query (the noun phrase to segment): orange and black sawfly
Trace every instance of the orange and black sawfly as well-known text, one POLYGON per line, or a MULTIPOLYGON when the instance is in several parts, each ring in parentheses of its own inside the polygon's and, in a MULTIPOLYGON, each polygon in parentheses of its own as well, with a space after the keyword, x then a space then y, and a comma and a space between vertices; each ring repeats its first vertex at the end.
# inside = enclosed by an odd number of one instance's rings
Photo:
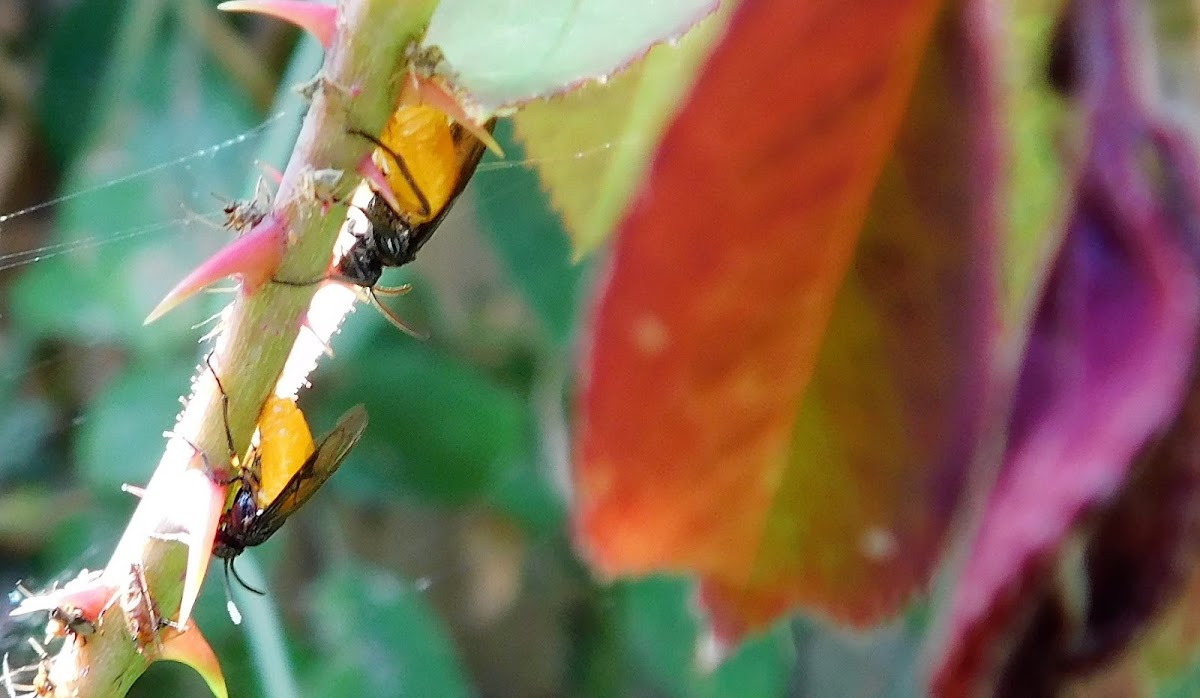
MULTIPOLYGON (((392 206, 384 195, 376 191, 363 213, 368 225, 366 231, 356 234, 356 240, 341 258, 332 278, 364 288, 371 302, 391 324, 410 334, 416 334, 378 300, 379 295, 399 295, 408 292, 409 286, 385 287, 377 285, 385 268, 398 268, 412 262, 437 229, 475 171, 487 146, 467 129, 431 106, 403 106, 393 114, 380 139, 362 131, 352 132, 373 142, 377 148, 375 157, 385 175, 399 210, 392 206)), ((496 124, 493 118, 482 127, 490 133, 496 124)))
MULTIPOLYGON (((291 399, 271 398, 259 420, 259 444, 254 448, 243 466, 231 504, 221 517, 214 541, 213 554, 225 561, 227 577, 230 572, 247 589, 263 593, 244 583, 231 562, 246 549, 264 543, 298 510, 306 503, 337 469, 361 437, 367 425, 367 413, 362 405, 354 406, 342 416, 331 432, 315 445, 302 415, 291 399)), ((227 398, 218 377, 218 386, 227 411, 227 398)))

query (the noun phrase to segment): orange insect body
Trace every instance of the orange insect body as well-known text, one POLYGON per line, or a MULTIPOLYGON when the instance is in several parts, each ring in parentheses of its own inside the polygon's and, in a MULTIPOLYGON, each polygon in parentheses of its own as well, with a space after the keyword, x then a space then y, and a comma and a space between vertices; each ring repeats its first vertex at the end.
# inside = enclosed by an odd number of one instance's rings
POLYGON ((214 541, 213 554, 228 561, 240 554, 245 548, 261 544, 277 531, 289 517, 309 500, 321 486, 337 469, 361 436, 367 424, 366 410, 360 405, 344 413, 330 433, 314 446, 309 430, 298 408, 289 399, 288 406, 272 400, 265 415, 260 415, 260 444, 250 456, 228 510, 223 514, 214 541), (265 489, 275 493, 268 497, 261 493, 265 489))
POLYGON ((301 411, 294 400, 272 396, 265 404, 259 420, 259 433, 257 486, 255 498, 259 510, 266 509, 279 495, 316 448, 311 432, 301 411))
POLYGON ((377 148, 374 156, 377 164, 386 174, 388 183, 410 224, 416 226, 433 219, 443 210, 461 187, 462 172, 451 121, 443 112, 427 105, 403 106, 395 112, 382 133, 380 141, 402 159, 420 191, 419 195, 413 188, 393 154, 377 148), (424 195, 429 211, 424 211, 420 195, 424 195))
MULTIPOLYGON (((433 234, 473 174, 486 147, 473 133, 433 107, 417 105, 397 108, 379 139, 360 131, 354 132, 376 143, 375 159, 386 181, 371 180, 376 193, 363 212, 369 226, 339 260, 333 278, 362 287, 373 305, 396 327, 419 337, 379 302, 378 295, 399 295, 407 292, 408 286, 380 287, 378 283, 385 268, 397 268, 409 263, 433 234)), ((496 122, 492 119, 478 130, 489 135, 496 122)))

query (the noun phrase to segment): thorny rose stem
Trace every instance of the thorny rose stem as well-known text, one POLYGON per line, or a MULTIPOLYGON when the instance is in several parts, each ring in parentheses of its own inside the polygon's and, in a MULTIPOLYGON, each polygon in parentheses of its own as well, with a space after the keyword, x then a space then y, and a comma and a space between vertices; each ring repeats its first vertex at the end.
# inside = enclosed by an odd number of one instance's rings
MULTIPOLYGON (((325 270, 338 229, 346 213, 345 200, 358 182, 355 166, 370 150, 370 141, 349 135, 351 129, 380 132, 401 91, 405 48, 420 36, 431 15, 437 0, 345 0, 339 5, 336 28, 312 103, 278 192, 273 213, 288 223, 289 244, 278 273, 287 278, 318 278, 325 270), (328 192, 336 202, 325 210, 312 189, 313 173, 331 169, 345 174, 328 192)), ((141 561, 154 599, 166 617, 175 617, 181 600, 188 548, 178 542, 180 532, 214 524, 226 491, 196 477, 198 460, 181 439, 172 439, 108 566, 107 583, 124 580, 132 562, 141 561)), ((240 295, 226 313, 223 330, 217 340, 214 360, 229 396, 229 429, 239 450, 248 446, 262 404, 273 391, 298 335, 303 317, 317 287, 292 287, 268 284, 252 296, 240 295)), ((122 696, 150 662, 137 653, 116 604, 104 613, 99 631, 84 644, 68 639, 54 659, 50 674, 57 695, 92 696, 122 696)), ((225 419, 213 379, 202 362, 194 382, 193 395, 174 430, 201 449, 216 468, 228 467, 225 419)), ((316 355, 305 360, 306 369, 315 365, 316 355)), ((197 551, 207 560, 210 550, 197 551)))

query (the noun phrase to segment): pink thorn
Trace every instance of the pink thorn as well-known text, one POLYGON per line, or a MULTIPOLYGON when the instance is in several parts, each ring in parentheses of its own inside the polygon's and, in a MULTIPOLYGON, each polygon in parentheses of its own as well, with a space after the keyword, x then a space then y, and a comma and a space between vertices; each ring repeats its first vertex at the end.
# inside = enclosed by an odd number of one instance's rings
POLYGON ((276 185, 282 184, 283 178, 283 173, 269 163, 263 162, 259 162, 258 165, 261 171, 270 178, 275 181, 276 185))
POLYGON ((101 570, 80 575, 61 588, 51 590, 25 599, 8 615, 13 616, 24 615, 41 611, 45 612, 59 607, 71 607, 81 610, 85 618, 94 619, 99 617, 105 605, 115 592, 113 585, 102 575, 101 570))
POLYGON ((186 507, 187 511, 179 512, 178 517, 187 532, 189 549, 177 624, 186 625, 196 601, 212 555, 213 543, 226 500, 228 486, 213 481, 207 472, 200 468, 192 467, 181 473, 181 492, 186 492, 188 496, 180 498, 179 507, 186 507))
POLYGON ((464 127, 498 157, 504 158, 504 152, 492 135, 481 125, 489 119, 477 115, 478 110, 466 99, 451 92, 444 80, 435 77, 425 78, 410 72, 410 86, 416 93, 419 103, 434 107, 464 127))
POLYGON ((358 171, 372 186, 373 190, 383 197, 392 210, 398 212, 403 210, 400 205, 385 175, 376 164, 369 153, 359 164, 358 171))
POLYGON ((248 232, 228 244, 195 269, 172 289, 145 319, 144 324, 151 323, 206 286, 218 280, 235 274, 241 277, 243 293, 252 294, 272 278, 282 259, 286 244, 286 234, 284 228, 277 216, 270 214, 248 232))
POLYGON ((206 682, 216 698, 227 698, 228 694, 226 682, 217 659, 210 645, 195 623, 188 623, 180 632, 168 627, 163 633, 167 636, 162 645, 161 659, 185 664, 196 670, 206 682))
POLYGON ((313 35, 327 51, 331 47, 335 32, 337 12, 336 7, 317 3, 297 0, 229 0, 219 4, 217 9, 230 12, 252 12, 275 17, 291 23, 313 35))

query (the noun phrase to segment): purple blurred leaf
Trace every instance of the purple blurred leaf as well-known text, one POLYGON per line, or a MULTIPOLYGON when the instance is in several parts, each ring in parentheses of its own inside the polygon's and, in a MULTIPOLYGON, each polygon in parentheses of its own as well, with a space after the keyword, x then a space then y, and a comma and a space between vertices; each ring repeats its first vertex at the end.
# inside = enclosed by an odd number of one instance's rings
POLYGON ((1176 420, 1192 376, 1200 303, 1196 249, 1195 151, 1191 144, 1173 137, 1161 126, 1151 104, 1143 103, 1145 70, 1137 50, 1140 38, 1130 2, 1077 2, 1066 26, 1075 40, 1079 98, 1086 112, 1086 140, 1064 242, 1051 268, 1031 328, 1012 411, 1001 470, 951 597, 944 644, 932 671, 935 695, 949 696, 984 694, 1040 695, 1060 685, 1071 672, 1121 648, 1141 621, 1162 603, 1182 578, 1168 573, 1185 529, 1195 478, 1194 425, 1186 419, 1173 436, 1184 449, 1168 443, 1158 451, 1149 448, 1176 420), (1148 506, 1147 497, 1169 482, 1179 500, 1148 506), (1131 487, 1132 465, 1141 457, 1144 465, 1131 487), (1133 552, 1153 539, 1161 545, 1133 552), (1134 517, 1142 528, 1128 526, 1134 517))

